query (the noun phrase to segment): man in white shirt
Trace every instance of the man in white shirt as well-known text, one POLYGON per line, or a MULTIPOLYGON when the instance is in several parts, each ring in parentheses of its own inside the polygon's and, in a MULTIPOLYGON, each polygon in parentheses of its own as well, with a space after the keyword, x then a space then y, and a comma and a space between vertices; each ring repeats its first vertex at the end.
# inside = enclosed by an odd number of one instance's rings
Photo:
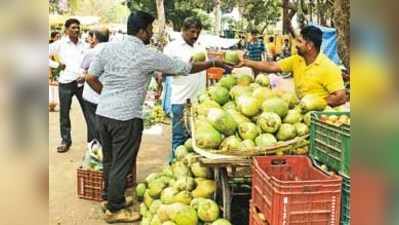
MULTIPOLYGON (((183 118, 184 106, 187 99, 194 100, 201 91, 206 89, 206 72, 200 72, 200 74, 189 74, 186 76, 176 76, 168 78, 172 79, 171 84, 172 125, 172 158, 174 158, 174 153, 176 148, 181 145, 188 139, 189 135, 185 127, 183 118)), ((189 62, 194 54, 201 52, 206 53, 206 49, 203 47, 197 41, 199 37, 202 27, 201 21, 195 18, 190 17, 185 19, 182 28, 181 36, 167 45, 164 50, 165 54, 172 57, 176 57, 185 62, 189 62)))
MULTIPOLYGON (((97 105, 99 101, 99 94, 90 87, 86 81, 83 88, 83 97, 85 104, 86 121, 88 132, 88 143, 92 142, 93 140, 100 141, 98 133, 96 130, 96 125, 95 121, 97 105)), ((93 36, 92 43, 93 48, 87 51, 84 57, 82 62, 81 67, 84 71, 85 75, 87 72, 96 55, 102 50, 104 46, 109 40, 109 36, 110 32, 107 28, 98 28, 93 31, 91 31, 93 36)))
POLYGON ((65 29, 67 33, 62 39, 52 43, 49 47, 50 67, 57 68, 57 67, 61 69, 59 80, 60 119, 60 127, 62 142, 57 148, 57 151, 61 153, 68 151, 72 143, 71 136, 71 125, 69 113, 71 108, 72 98, 75 94, 83 111, 85 110, 84 103, 82 96, 84 77, 80 67, 85 51, 85 43, 79 39, 80 29, 80 22, 76 19, 72 18, 65 21, 65 29), (59 59, 59 62, 55 62, 50 59, 54 56, 59 59))

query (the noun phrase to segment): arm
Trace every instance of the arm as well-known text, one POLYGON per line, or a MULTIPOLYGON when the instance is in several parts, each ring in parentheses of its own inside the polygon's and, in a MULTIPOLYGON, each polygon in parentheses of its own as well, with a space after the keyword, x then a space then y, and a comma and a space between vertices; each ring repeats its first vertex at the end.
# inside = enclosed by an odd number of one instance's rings
POLYGON ((103 73, 104 72, 105 62, 104 58, 106 57, 103 55, 106 49, 107 48, 103 48, 99 53, 94 56, 94 60, 90 65, 88 72, 85 77, 86 82, 88 83, 90 87, 94 89, 96 92, 100 94, 102 90, 103 85, 102 84, 98 79, 103 73))
POLYGON ((57 41, 49 45, 49 67, 52 68, 61 68, 59 69, 64 70, 65 68, 65 64, 63 64, 52 59, 58 54, 59 54, 60 44, 61 42, 59 41, 57 41))
POLYGON ((345 103, 347 99, 346 95, 346 91, 344 90, 339 90, 332 93, 326 98, 328 105, 335 107, 341 105, 345 103))
POLYGON ((202 62, 192 63, 186 63, 176 58, 173 58, 161 53, 157 52, 153 50, 149 50, 148 54, 143 55, 143 59, 142 68, 149 73, 153 71, 158 71, 170 75, 185 75, 202 71, 214 66, 219 67, 224 67, 224 63, 219 60, 202 62))
POLYGON ((340 69, 336 66, 335 66, 331 68, 326 67, 327 71, 323 80, 324 84, 323 84, 329 94, 326 99, 327 103, 331 106, 335 107, 341 105, 345 103, 347 99, 346 97, 346 93, 344 84, 340 69))
POLYGON ((282 67, 281 69, 280 65, 275 62, 261 61, 254 61, 246 59, 243 59, 239 65, 239 67, 246 66, 259 71, 262 72, 268 73, 272 73, 283 72, 282 67))
POLYGON ((271 62, 263 61, 259 62, 246 59, 241 55, 240 58, 240 63, 235 67, 239 67, 246 66, 255 69, 261 72, 269 73, 288 72, 292 72, 293 68, 293 63, 296 58, 293 56, 280 60, 277 62, 271 62))
POLYGON ((86 74, 85 79, 86 81, 93 90, 94 90, 99 94, 100 94, 102 90, 102 86, 103 87, 101 82, 99 81, 97 77, 89 74, 86 74))
POLYGON ((195 63, 192 63, 192 67, 190 73, 197 73, 210 68, 213 67, 225 67, 224 63, 222 61, 218 60, 212 60, 208 61, 195 63))

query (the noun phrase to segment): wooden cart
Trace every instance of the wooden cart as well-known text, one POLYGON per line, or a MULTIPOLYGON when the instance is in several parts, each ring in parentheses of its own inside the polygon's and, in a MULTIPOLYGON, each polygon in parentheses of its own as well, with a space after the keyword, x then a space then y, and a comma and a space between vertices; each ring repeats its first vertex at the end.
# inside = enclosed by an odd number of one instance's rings
POLYGON ((217 186, 217 190, 214 197, 217 201, 219 198, 222 205, 223 213, 223 217, 229 220, 231 219, 231 204, 233 196, 242 195, 250 195, 250 190, 246 193, 238 193, 234 191, 231 185, 235 179, 240 179, 247 180, 247 183, 250 183, 252 157, 260 155, 272 155, 279 151, 285 152, 289 154, 293 148, 306 146, 309 144, 305 141, 309 136, 299 137, 296 139, 267 148, 261 149, 257 148, 252 151, 248 151, 244 156, 240 151, 235 152, 231 151, 228 153, 217 150, 207 150, 199 148, 196 144, 196 138, 194 126, 194 113, 190 101, 186 105, 185 114, 184 118, 187 130, 191 132, 193 146, 193 150, 200 155, 199 160, 202 165, 211 168, 214 173, 217 186), (238 173, 243 171, 247 171, 240 174, 238 173))

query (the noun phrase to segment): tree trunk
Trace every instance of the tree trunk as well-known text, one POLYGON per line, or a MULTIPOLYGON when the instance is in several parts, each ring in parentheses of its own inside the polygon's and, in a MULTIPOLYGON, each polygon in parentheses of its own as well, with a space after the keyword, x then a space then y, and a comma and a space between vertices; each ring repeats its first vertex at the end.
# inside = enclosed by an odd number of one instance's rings
POLYGON ((215 25, 214 30, 215 34, 219 36, 221 33, 221 4, 220 0, 214 0, 214 5, 215 21, 215 25))
POLYGON ((166 35, 165 28, 166 24, 165 17, 164 0, 156 0, 157 14, 158 23, 159 27, 159 41, 158 39, 161 48, 163 48, 166 44, 166 35))
POLYGON ((283 0, 283 5, 282 3, 283 11, 283 34, 285 34, 289 33, 289 29, 288 29, 290 21, 288 18, 288 4, 289 0, 283 0))
POLYGON ((350 69, 350 56, 349 52, 350 46, 350 22, 349 24, 350 16, 350 0, 335 0, 334 7, 334 24, 337 31, 338 49, 338 53, 346 68, 350 69))

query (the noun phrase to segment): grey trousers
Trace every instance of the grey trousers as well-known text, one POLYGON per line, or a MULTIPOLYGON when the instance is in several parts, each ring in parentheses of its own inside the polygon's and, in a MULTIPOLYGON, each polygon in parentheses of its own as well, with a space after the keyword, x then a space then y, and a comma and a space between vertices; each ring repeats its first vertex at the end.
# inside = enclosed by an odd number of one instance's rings
POLYGON ((124 194, 127 175, 131 172, 136 160, 141 141, 143 128, 143 120, 136 118, 126 121, 121 121, 108 118, 97 115, 97 126, 103 151, 103 165, 105 185, 103 196, 104 199, 108 200, 107 209, 114 212, 124 208, 125 202, 125 198, 124 194))

